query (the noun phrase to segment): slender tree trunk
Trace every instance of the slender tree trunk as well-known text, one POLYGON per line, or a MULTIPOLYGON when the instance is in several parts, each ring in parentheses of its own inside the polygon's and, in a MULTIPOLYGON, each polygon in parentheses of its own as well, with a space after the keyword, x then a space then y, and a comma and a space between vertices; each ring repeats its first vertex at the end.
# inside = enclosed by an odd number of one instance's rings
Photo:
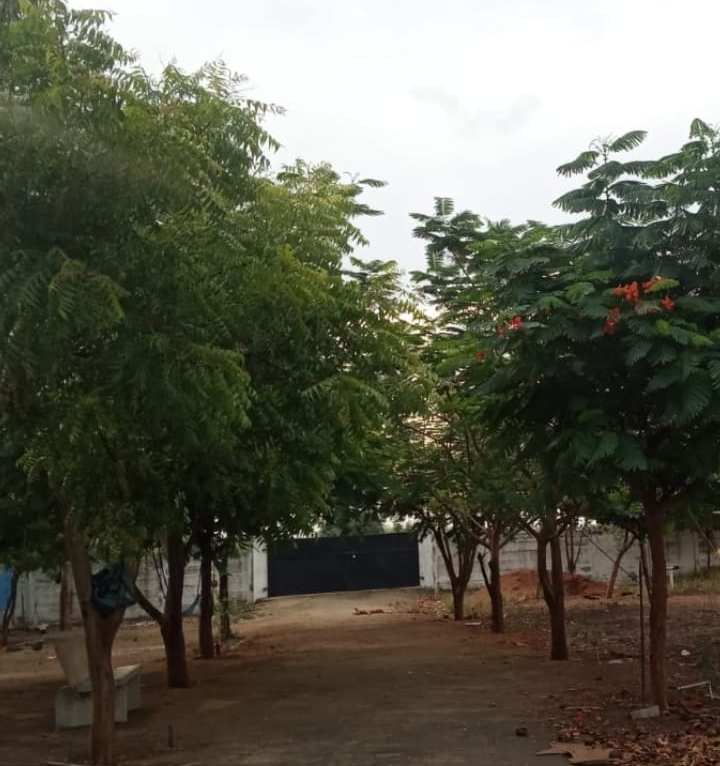
POLYGON ((220 638, 221 642, 228 641, 232 636, 232 629, 230 616, 229 593, 228 560, 228 555, 225 553, 218 558, 216 564, 219 576, 219 592, 218 596, 220 612, 220 638))
POLYGON ((70 626, 71 598, 72 598, 71 585, 72 572, 70 564, 68 562, 64 563, 61 571, 60 594, 60 631, 66 631, 70 626))
POLYGON ((652 586, 651 569, 648 562, 646 545, 645 543, 645 539, 641 537, 639 543, 641 564, 643 571, 643 577, 649 601, 651 600, 652 592, 652 586))
POLYGON ((541 532, 536 538, 537 546, 537 562, 538 574, 543 596, 548 608, 551 632, 551 660, 567 660, 569 656, 566 631, 562 553, 560 539, 553 529, 550 534, 541 532), (547 550, 549 544, 551 553, 551 575, 547 568, 547 550))
POLYGON ((501 584, 500 554, 501 550, 500 533, 500 528, 493 528, 490 534, 488 547, 489 559, 487 569, 482 552, 478 556, 482 575, 489 595, 491 607, 491 631, 498 634, 504 632, 504 608, 501 584))
POLYGON ((562 555, 560 539, 556 534, 550 541, 553 600, 553 605, 551 609, 551 629, 552 639, 551 660, 568 660, 569 652, 566 633, 566 622, 562 555))
POLYGON ((635 538, 627 529, 624 533, 623 541, 613 562, 611 573, 607 586, 606 594, 606 598, 609 599, 613 597, 615 587, 621 564, 622 559, 632 546, 634 542, 635 538))
POLYGON ((90 753, 92 766, 113 766, 117 763, 115 721, 115 689, 112 662, 112 647, 115 636, 124 616, 124 609, 102 617, 93 604, 90 559, 86 548, 76 535, 70 519, 66 517, 65 528, 65 540, 81 610, 85 634, 89 676, 92 691, 93 719, 90 731, 90 753))
POLYGON ((182 536, 169 534, 167 540, 168 581, 163 623, 161 629, 166 655, 167 683, 169 688, 188 688, 190 684, 183 627, 183 607, 182 602, 184 587, 184 578, 186 562, 186 552, 182 536))
POLYGON ((706 555, 706 572, 709 572, 711 568, 712 555, 716 547, 714 541, 714 532, 710 528, 703 531, 706 555))
POLYGON ((478 543, 473 539, 467 539, 457 546, 443 534, 442 530, 433 530, 433 535, 446 567, 450 581, 453 601, 453 615, 455 620, 463 620, 465 616, 464 607, 464 600, 467 587, 471 577, 477 551, 478 543), (453 548, 457 554, 457 570, 453 554, 453 548))
POLYGON ((200 570, 201 592, 199 628, 199 648, 201 657, 205 659, 212 659, 215 655, 214 641, 212 621, 214 608, 212 588, 213 583, 212 568, 213 561, 211 544, 208 533, 203 530, 200 542, 201 553, 200 570))
POLYGON ((665 510, 655 499, 647 496, 644 503, 649 547, 652 566, 651 578, 652 582, 650 597, 650 679, 653 698, 662 711, 666 711, 668 706, 666 660, 667 581, 664 530, 665 510))
POLYGON ((17 589, 19 577, 19 573, 17 569, 13 569, 11 575, 10 592, 8 601, 3 612, 2 621, 2 632, 1 643, 3 647, 8 645, 10 625, 14 616, 16 606, 17 594, 17 589))
POLYGON ((489 568, 490 574, 490 583, 489 592, 491 603, 491 629, 493 633, 503 633, 505 628, 504 621, 504 607, 501 582, 500 557, 500 551, 499 544, 494 544, 490 552, 489 568))
POLYGON ((183 624, 182 603, 186 557, 185 547, 182 536, 168 534, 166 544, 168 575, 166 586, 166 595, 164 608, 162 612, 150 602, 146 595, 136 587, 136 596, 139 604, 149 616, 157 622, 160 627, 165 651, 166 669, 166 679, 168 688, 186 688, 190 686, 190 680, 187 662, 183 624))
POLYGON ((456 577, 451 577, 451 584, 453 603, 453 615, 455 620, 459 621, 464 619, 464 602, 465 590, 459 581, 456 577))
POLYGON ((570 525, 566 531, 564 538, 566 556, 567 572, 574 578, 576 570, 577 561, 575 553, 575 530, 573 525, 570 525))

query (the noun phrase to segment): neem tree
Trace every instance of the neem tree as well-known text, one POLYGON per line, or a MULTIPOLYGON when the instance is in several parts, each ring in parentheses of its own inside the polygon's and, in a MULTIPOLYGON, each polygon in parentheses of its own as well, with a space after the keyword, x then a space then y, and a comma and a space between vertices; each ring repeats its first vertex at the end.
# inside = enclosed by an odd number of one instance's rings
POLYGON ((487 318, 496 328, 492 342, 499 365, 486 392, 494 395, 493 418, 497 429, 520 440, 527 455, 540 455, 558 477, 596 487, 627 486, 632 500, 640 503, 651 554, 652 590, 650 619, 651 681, 654 698, 663 710, 668 706, 665 662, 667 589, 664 525, 669 516, 682 516, 686 505, 709 490, 717 472, 720 437, 720 231, 717 224, 720 207, 720 135, 698 119, 691 124, 690 139, 678 152, 654 161, 620 161, 616 155, 638 147, 646 134, 637 131, 598 143, 558 171, 565 176, 587 174, 583 186, 562 196, 556 203, 563 211, 582 216, 577 222, 550 230, 530 223, 487 252, 487 279, 496 285, 487 318))
POLYGON ((147 538, 181 519, 184 511, 177 475, 201 448, 209 455, 227 455, 248 423, 249 381, 241 350, 220 316, 224 304, 238 299, 237 283, 227 277, 233 253, 234 213, 251 194, 255 170, 263 165, 263 149, 271 143, 259 123, 263 107, 241 99, 238 80, 218 65, 189 76, 169 66, 158 81, 148 77, 104 30, 105 13, 69 10, 63 2, 20 3, 18 16, 2 28, 3 52, 0 69, 0 166, 3 182, 0 216, 0 286, 0 366, 3 422, 18 447, 19 461, 29 482, 47 489, 72 567, 84 622, 93 697, 92 762, 114 764, 114 686, 110 652, 123 610, 103 616, 93 595, 91 557, 110 562, 126 561, 131 576, 147 538))

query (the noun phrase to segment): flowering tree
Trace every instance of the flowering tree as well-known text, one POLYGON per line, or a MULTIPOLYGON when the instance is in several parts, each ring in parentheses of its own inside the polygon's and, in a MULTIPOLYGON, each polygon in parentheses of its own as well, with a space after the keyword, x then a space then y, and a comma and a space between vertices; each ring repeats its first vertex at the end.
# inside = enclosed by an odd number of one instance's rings
POLYGON ((487 313, 503 319, 503 330, 494 334, 497 369, 486 391, 494 397, 492 416, 496 427, 506 435, 522 436, 525 453, 540 455, 562 481, 585 481, 588 487, 626 486, 632 500, 640 504, 652 561, 651 638, 651 681, 655 700, 664 710, 667 706, 665 659, 667 594, 664 525, 669 516, 682 515, 686 504, 711 490, 717 470, 720 439, 720 230, 717 225, 720 196, 717 180, 720 169, 720 134, 698 119, 692 123, 690 139, 678 152, 658 160, 621 162, 617 156, 640 145, 645 134, 638 131, 596 144, 558 171, 564 176, 587 174, 583 186, 557 199, 556 206, 581 218, 570 225, 551 229, 532 224, 516 228, 511 236, 485 247, 486 276, 495 286, 487 313))

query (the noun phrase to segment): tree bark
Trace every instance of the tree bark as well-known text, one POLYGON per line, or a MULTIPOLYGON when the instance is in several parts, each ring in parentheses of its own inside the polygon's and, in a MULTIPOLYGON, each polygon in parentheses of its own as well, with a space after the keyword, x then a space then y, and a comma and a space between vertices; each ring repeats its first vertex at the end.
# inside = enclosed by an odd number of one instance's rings
POLYGON ((215 652, 212 621, 214 608, 212 588, 213 584, 212 567, 213 562, 211 541, 207 532, 203 530, 200 542, 201 553, 200 570, 201 594, 199 628, 199 648, 201 657, 205 659, 211 659, 215 656, 215 652))
POLYGON ((609 599, 613 597, 614 591, 618 576, 622 559, 632 546, 635 540, 635 536, 630 533, 629 530, 625 530, 622 544, 614 561, 607 587, 606 594, 606 598, 609 599))
POLYGON ((216 563, 219 576, 219 592, 218 596, 220 612, 220 638, 221 642, 225 642, 232 638, 232 628, 230 615, 229 594, 228 555, 225 553, 220 556, 216 563))
POLYGON ((182 604, 186 558, 185 545, 181 535, 168 534, 166 544, 168 572, 164 610, 162 612, 150 602, 146 595, 136 588, 136 592, 138 603, 150 617, 159 624, 164 645, 166 664, 166 679, 168 688, 188 688, 190 684, 183 627, 183 608, 182 604))
POLYGON ((61 571, 60 594, 60 631, 66 631, 70 626, 71 601, 72 595, 70 584, 72 573, 70 563, 64 563, 61 571))
POLYGON ((666 557, 664 534, 665 508, 649 493, 643 498, 652 568, 651 579, 649 630, 650 628, 650 679, 653 698, 661 711, 666 711, 668 706, 666 656, 667 585, 666 557))
POLYGON ((186 552, 184 542, 181 535, 169 534, 167 540, 168 581, 163 623, 161 629, 166 656, 167 683, 169 688, 188 688, 190 684, 183 627, 183 607, 182 602, 184 587, 184 578, 186 562, 186 552))
POLYGON ((447 538, 440 529, 433 530, 434 536, 447 570, 450 581, 453 601, 453 615, 455 620, 463 620, 465 616, 464 607, 464 600, 467 587, 471 577, 478 546, 477 541, 472 538, 463 539, 460 544, 455 543, 447 538), (457 570, 455 566, 455 561, 453 555, 453 547, 457 555, 457 570))
POLYGON ((8 645, 10 625, 14 616, 17 597, 17 589, 19 577, 19 572, 14 568, 11 575, 10 592, 8 601, 3 612, 2 621, 2 632, 1 643, 3 647, 8 645))
POLYGON ((582 532, 576 544, 576 535, 577 530, 574 524, 571 524, 565 532, 564 539, 566 556, 567 570, 571 577, 575 578, 577 566, 582 549, 583 541, 582 532))
POLYGON ((645 541, 641 536, 639 543, 641 564, 643 572, 643 577, 649 601, 651 600, 652 590, 651 569, 648 563, 647 553, 645 541))
POLYGON ((92 766, 116 766, 115 689, 112 662, 112 646, 119 627, 123 619, 125 610, 119 610, 103 617, 95 607, 92 597, 91 565, 88 552, 83 542, 79 540, 72 526, 72 521, 66 517, 65 526, 65 543, 71 565, 84 627, 90 684, 92 691, 93 719, 90 731, 90 753, 92 766))
POLYGON ((463 620, 465 615, 464 610, 464 604, 465 590, 461 585, 457 578, 451 578, 451 583, 453 603, 453 614, 454 620, 459 621, 463 620))
POLYGON ((488 550, 489 558, 487 569, 482 553, 478 555, 482 575, 489 595, 491 606, 491 631, 498 634, 504 632, 504 608, 501 584, 500 554, 501 548, 500 531, 499 527, 495 527, 490 534, 488 550))
POLYGON ((552 529, 543 531, 536 537, 537 547, 537 563, 538 575, 543 596, 547 606, 549 614, 551 633, 551 660, 569 660, 569 654, 566 631, 562 552, 559 536, 555 533, 554 524, 552 529), (549 544, 551 553, 551 574, 547 568, 547 548, 549 544))

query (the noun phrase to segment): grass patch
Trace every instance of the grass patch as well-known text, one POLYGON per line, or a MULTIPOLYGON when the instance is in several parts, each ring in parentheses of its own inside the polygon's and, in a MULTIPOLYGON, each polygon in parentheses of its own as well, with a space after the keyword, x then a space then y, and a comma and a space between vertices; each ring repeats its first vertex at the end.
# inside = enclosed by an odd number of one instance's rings
POLYGON ((715 566, 703 572, 688 574, 675 574, 675 588, 669 593, 683 595, 713 595, 720 594, 720 566, 715 566))

